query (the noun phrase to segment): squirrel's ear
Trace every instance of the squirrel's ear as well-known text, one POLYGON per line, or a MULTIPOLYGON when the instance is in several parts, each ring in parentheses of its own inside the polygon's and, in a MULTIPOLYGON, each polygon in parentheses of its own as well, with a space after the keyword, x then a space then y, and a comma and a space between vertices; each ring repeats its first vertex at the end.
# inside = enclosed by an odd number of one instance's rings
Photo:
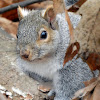
POLYGON ((18 13, 19 19, 20 20, 29 14, 30 10, 23 8, 22 9, 19 5, 17 9, 18 13))
POLYGON ((56 14, 54 12, 53 6, 49 6, 47 9, 42 11, 42 17, 46 20, 47 20, 50 25, 53 29, 57 29, 58 27, 56 19, 56 14))

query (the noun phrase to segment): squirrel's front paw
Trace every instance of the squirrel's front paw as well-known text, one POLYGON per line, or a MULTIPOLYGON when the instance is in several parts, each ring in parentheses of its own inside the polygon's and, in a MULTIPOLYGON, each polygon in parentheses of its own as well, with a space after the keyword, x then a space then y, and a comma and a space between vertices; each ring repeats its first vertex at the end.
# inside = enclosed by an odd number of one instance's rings
POLYGON ((46 97, 50 100, 54 100, 55 92, 52 88, 47 95, 49 97, 46 97))
POLYGON ((50 97, 53 96, 55 96, 55 92, 54 89, 51 89, 47 95, 50 97))

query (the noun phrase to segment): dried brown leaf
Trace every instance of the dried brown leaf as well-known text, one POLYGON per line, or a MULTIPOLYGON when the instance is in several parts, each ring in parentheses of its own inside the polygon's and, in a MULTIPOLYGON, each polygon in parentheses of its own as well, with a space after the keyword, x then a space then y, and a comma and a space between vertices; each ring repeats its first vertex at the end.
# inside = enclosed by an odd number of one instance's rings
POLYGON ((5 30, 15 38, 16 38, 17 31, 18 23, 19 22, 13 22, 5 18, 1 17, 0 18, 0 27, 4 28, 5 30))
MULTIPOLYGON (((82 15, 82 18, 76 29, 74 31, 74 37, 75 41, 78 41, 80 45, 80 52, 79 50, 80 57, 82 57, 85 61, 88 57, 87 53, 88 54, 93 55, 95 54, 95 55, 99 54, 100 56, 100 40, 99 42, 100 38, 100 26, 99 28, 100 24, 100 1, 98 0, 87 0, 87 2, 85 2, 83 6, 79 9, 78 13, 82 15), (95 6, 94 4, 95 2, 95 6)), ((91 59, 90 62, 92 62, 91 59)), ((100 60, 99 61, 100 63, 100 60)))
POLYGON ((76 43, 71 44, 67 49, 64 60, 64 64, 63 65, 67 64, 65 63, 68 62, 70 60, 74 59, 73 58, 78 52, 80 48, 80 46, 78 42, 74 42, 76 43), (76 48, 76 50, 73 49, 76 48))
POLYGON ((88 59, 86 61, 92 71, 96 70, 96 69, 100 70, 100 55, 95 53, 91 53, 90 55, 89 53, 88 59))
POLYGON ((100 100, 98 98, 97 99, 93 99, 95 95, 96 97, 96 94, 99 95, 97 97, 99 96, 100 95, 100 76, 99 74, 98 78, 94 78, 89 81, 86 82, 90 84, 86 87, 77 91, 75 94, 75 97, 74 95, 73 100, 74 100, 79 97, 82 96, 80 97, 84 97, 84 99, 82 100, 100 100), (92 95, 91 92, 91 90, 92 92, 94 88, 94 92, 95 94, 92 95), (98 93, 99 91, 99 94, 97 94, 98 93), (97 87, 98 85, 98 89, 97 87), (96 87, 96 88, 95 89, 95 87, 96 87))
POLYGON ((83 96, 83 100, 93 100, 93 95, 90 93, 88 93, 84 98, 83 96))
POLYGON ((77 12, 79 9, 87 0, 80 0, 77 2, 68 9, 68 11, 73 12, 77 12))
POLYGON ((85 97, 83 96, 87 95, 87 93, 91 92, 96 86, 98 82, 98 80, 97 80, 88 86, 82 89, 81 89, 74 94, 76 95, 72 98, 74 99, 81 96, 81 97, 85 97))
POLYGON ((85 82, 84 81, 85 86, 87 86, 96 81, 97 79, 98 78, 94 78, 90 80, 89 80, 85 82))

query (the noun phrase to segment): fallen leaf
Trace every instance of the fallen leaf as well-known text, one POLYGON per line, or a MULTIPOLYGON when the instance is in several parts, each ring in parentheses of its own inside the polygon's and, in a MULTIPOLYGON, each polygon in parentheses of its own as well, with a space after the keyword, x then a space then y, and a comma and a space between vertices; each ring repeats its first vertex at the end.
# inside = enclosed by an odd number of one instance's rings
POLYGON ((92 71, 96 70, 96 69, 100 70, 100 55, 95 53, 91 53, 91 55, 90 53, 86 61, 92 71))
MULTIPOLYGON (((10 20, 13 20, 18 18, 17 11, 16 9, 12 10, 11 10, 2 14, 1 15, 1 16, 6 18, 10 20)), ((0 3, 0 8, 2 8, 10 5, 13 4, 13 0, 1 0, 0 3)))
POLYGON ((83 100, 93 100, 93 95, 90 93, 88 93, 84 98, 83 96, 83 100))
POLYGON ((17 9, 13 9, 15 10, 11 10, 2 14, 2 17, 6 18, 13 21, 17 21, 18 19, 17 9))
POLYGON ((80 0, 77 2, 68 9, 69 12, 77 12, 79 9, 87 0, 80 0))
POLYGON ((96 86, 98 82, 98 80, 97 80, 88 86, 82 89, 81 89, 74 94, 76 95, 72 98, 74 99, 78 97, 83 97, 88 93, 92 91, 96 86))
POLYGON ((65 63, 68 62, 70 60, 74 59, 73 58, 78 52, 80 48, 80 46, 78 42, 74 42, 76 43, 71 44, 67 49, 64 60, 64 64, 63 65, 67 64, 65 63), (73 49, 76 48, 75 50, 73 49))
POLYGON ((17 30, 18 26, 18 22, 13 22, 5 18, 1 17, 0 18, 0 27, 2 27, 4 29, 15 38, 16 38, 17 30))
POLYGON ((93 78, 93 79, 91 79, 90 81, 87 81, 88 84, 86 84, 87 85, 85 88, 81 89, 76 92, 74 97, 73 97, 73 100, 76 100, 77 98, 79 98, 79 97, 84 97, 84 99, 83 100, 100 100, 98 99, 98 96, 97 96, 97 99, 93 99, 95 95, 96 96, 96 93, 97 95, 100 95, 100 74, 99 74, 98 78, 93 78), (97 94, 99 90, 99 94, 97 94), (93 93, 91 93, 93 91, 93 93), (98 88, 97 88, 98 85, 98 88), (94 91, 93 90, 94 90, 94 91))
POLYGON ((96 81, 97 79, 97 77, 94 77, 94 78, 85 82, 82 82, 86 85, 84 86, 87 86, 96 81))

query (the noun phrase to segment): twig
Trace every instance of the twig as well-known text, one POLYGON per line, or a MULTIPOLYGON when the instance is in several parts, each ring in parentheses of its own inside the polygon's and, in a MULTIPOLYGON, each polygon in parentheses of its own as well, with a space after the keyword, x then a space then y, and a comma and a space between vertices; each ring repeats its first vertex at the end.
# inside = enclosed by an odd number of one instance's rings
POLYGON ((22 2, 12 4, 12 5, 7 6, 3 8, 0 8, 0 14, 1 14, 10 10, 15 9, 19 6, 18 5, 22 7, 24 7, 31 4, 36 3, 42 2, 47 0, 27 0, 22 2))

